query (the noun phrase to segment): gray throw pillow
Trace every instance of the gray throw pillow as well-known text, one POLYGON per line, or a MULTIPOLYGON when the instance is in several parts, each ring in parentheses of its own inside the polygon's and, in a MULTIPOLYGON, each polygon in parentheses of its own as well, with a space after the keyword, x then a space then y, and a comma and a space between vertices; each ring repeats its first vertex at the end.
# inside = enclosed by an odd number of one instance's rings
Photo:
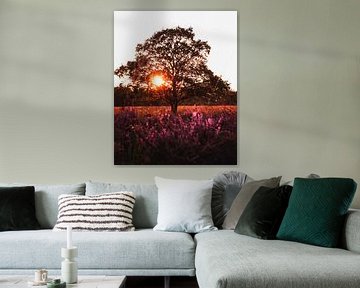
POLYGON ((211 213, 211 200, 213 180, 204 180, 200 181, 192 180, 184 180, 166 179, 158 177, 155 177, 155 182, 158 189, 158 200, 159 210, 157 220, 157 224, 153 230, 195 233, 209 231, 218 229, 213 224, 211 213))
POLYGON ((212 204, 211 202, 212 214, 213 219, 215 227, 221 228, 226 215, 231 207, 232 203, 236 197, 244 183, 248 182, 250 178, 244 173, 236 171, 227 171, 219 174, 214 178, 214 183, 212 191, 212 204))
POLYGON ((230 209, 227 214, 222 225, 223 229, 234 230, 238 221, 239 221, 241 215, 252 197, 258 189, 262 186, 272 188, 278 187, 280 182, 281 176, 272 178, 249 182, 243 185, 240 191, 235 199, 232 204, 230 209))
POLYGON ((23 186, 35 186, 35 201, 36 217, 42 229, 52 229, 55 225, 57 220, 58 212, 58 198, 61 194, 84 195, 85 193, 85 183, 78 184, 60 185, 53 185, 21 184, 17 183, 13 184, 4 183, 0 183, 0 186, 7 187, 12 186, 16 187, 23 186))

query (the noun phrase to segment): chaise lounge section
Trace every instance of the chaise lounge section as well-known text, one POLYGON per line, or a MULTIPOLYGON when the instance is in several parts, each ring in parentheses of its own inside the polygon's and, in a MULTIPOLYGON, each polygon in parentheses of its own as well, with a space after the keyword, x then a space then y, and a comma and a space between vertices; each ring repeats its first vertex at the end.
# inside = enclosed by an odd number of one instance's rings
POLYGON ((276 240, 264 240, 237 234, 229 230, 225 230, 199 234, 195 236, 196 247, 195 264, 197 280, 201 288, 261 288, 266 287, 287 288, 291 287, 296 288, 308 287, 317 288, 323 287, 332 288, 348 288, 359 287, 360 279, 359 271, 360 267, 360 239, 359 235, 360 223, 360 211, 352 211, 348 213, 344 236, 345 242, 349 250, 338 248, 325 248, 296 242, 276 240))

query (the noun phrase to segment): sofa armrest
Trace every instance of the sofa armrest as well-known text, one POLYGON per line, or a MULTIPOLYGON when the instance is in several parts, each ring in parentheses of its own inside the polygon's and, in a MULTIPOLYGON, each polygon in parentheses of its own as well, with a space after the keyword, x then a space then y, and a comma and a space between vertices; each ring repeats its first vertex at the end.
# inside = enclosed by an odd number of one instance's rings
POLYGON ((350 251, 360 253, 360 210, 354 210, 356 209, 352 210, 349 210, 345 220, 343 232, 342 247, 350 251))

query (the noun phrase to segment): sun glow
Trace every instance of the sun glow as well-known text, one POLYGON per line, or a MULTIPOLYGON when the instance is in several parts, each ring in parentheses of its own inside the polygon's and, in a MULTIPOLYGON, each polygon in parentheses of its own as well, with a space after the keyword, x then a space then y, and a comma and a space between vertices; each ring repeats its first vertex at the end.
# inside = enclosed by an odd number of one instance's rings
POLYGON ((156 88, 158 88, 164 85, 165 83, 165 81, 162 75, 154 75, 151 79, 151 84, 156 88))

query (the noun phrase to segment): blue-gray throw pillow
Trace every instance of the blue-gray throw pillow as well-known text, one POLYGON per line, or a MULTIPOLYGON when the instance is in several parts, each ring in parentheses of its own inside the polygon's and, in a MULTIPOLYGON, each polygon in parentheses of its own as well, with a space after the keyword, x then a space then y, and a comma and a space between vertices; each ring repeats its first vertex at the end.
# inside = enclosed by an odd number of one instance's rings
POLYGON ((356 191, 356 182, 348 178, 323 178, 313 179, 295 178, 294 185, 286 212, 276 237, 283 240, 295 241, 325 247, 336 247, 338 246, 344 219, 356 191))
POLYGON ((293 186, 285 185, 276 188, 260 187, 255 193, 243 212, 234 230, 236 233, 262 239, 275 239, 277 233, 285 213, 293 186))
POLYGON ((214 182, 212 190, 212 201, 211 203, 212 215, 215 227, 221 228, 225 218, 234 200, 238 194, 244 184, 250 180, 251 182, 251 178, 246 174, 242 172, 236 171, 227 171, 219 174, 214 178, 214 182))
POLYGON ((24 187, 0 187, 0 231, 24 230, 28 230, 39 229, 40 227, 35 214, 35 188, 32 186, 28 186, 24 187))

